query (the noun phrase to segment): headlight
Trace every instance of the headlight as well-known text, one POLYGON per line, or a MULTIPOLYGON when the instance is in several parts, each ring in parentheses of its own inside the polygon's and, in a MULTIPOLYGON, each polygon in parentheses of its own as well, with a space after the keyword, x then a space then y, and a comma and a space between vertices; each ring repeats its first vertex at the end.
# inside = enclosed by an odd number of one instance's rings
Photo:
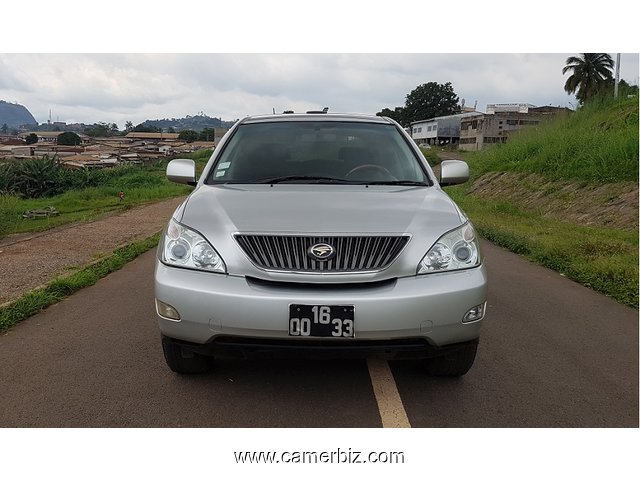
POLYGON ((443 235, 431 248, 423 258, 419 264, 417 273, 422 274, 456 270, 470 268, 481 264, 481 257, 477 240, 471 223, 465 223, 464 225, 443 235))
POLYGON ((222 273, 226 273, 226 267, 222 259, 216 251, 202 235, 195 231, 171 219, 165 232, 162 253, 162 259, 163 263, 170 265, 222 273))

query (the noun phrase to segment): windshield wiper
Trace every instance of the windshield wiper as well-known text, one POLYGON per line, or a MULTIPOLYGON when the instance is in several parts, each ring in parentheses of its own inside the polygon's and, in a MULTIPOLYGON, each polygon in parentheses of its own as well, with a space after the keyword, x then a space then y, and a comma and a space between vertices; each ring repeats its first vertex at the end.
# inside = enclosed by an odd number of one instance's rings
POLYGON ((261 179, 256 182, 257 183, 273 184, 278 183, 290 181, 306 181, 314 183, 355 183, 351 181, 338 178, 323 176, 301 175, 290 175, 284 176, 261 179))
POLYGON ((385 181, 370 181, 362 182, 362 184, 371 185, 397 185, 418 186, 428 186, 428 184, 424 182, 407 180, 387 180, 385 181))

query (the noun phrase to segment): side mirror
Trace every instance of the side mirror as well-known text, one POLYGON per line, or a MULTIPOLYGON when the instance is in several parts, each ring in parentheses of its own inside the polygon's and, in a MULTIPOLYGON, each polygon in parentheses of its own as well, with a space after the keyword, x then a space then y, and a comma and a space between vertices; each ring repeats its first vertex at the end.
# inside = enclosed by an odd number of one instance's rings
POLYGON ((459 160, 445 160, 441 162, 441 169, 439 182, 441 186, 446 186, 460 184, 466 182, 469 178, 469 168, 466 162, 459 160))
POLYGON ((195 175, 196 177, 195 161, 188 159, 176 159, 169 162, 167 166, 166 173, 167 178, 172 182, 191 185, 196 185, 195 175))

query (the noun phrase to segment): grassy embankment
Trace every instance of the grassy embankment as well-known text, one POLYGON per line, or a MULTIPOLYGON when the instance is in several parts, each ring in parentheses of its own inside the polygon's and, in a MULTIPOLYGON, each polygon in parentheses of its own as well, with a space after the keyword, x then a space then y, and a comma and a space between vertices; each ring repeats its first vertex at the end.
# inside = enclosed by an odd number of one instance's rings
MULTIPOLYGON (((550 214, 526 200, 526 195, 502 197, 474 191, 474 185, 485 174, 504 172, 522 176, 521 190, 538 189, 541 198, 573 189, 572 202, 587 203, 590 192, 606 183, 611 195, 609 201, 615 201, 616 192, 635 188, 637 197, 638 167, 638 100, 633 99, 617 102, 609 101, 586 107, 575 113, 518 133, 505 144, 482 151, 462 154, 470 166, 472 177, 468 184, 447 188, 448 192, 470 217, 482 236, 537 263, 555 270, 574 280, 609 296, 624 304, 638 308, 638 227, 614 228, 605 225, 587 226, 589 222, 563 219, 562 208, 550 214), (535 179, 535 184, 524 183, 524 178, 535 179)), ((598 208, 594 208, 591 217, 598 217, 598 208)))
MULTIPOLYGON (((169 182, 165 176, 166 160, 152 166, 117 167, 110 171, 104 171, 104 182, 99 185, 81 189, 69 190, 56 196, 31 199, 25 199, 15 195, 0 195, 0 238, 10 234, 41 231, 72 222, 90 220, 107 213, 131 208, 138 205, 167 198, 189 194, 191 188, 169 182), (53 206, 60 212, 60 216, 34 219, 25 219, 21 216, 27 210, 43 208, 47 206, 53 206), (125 199, 121 203, 118 194, 121 190, 125 192, 125 199)), ((211 154, 211 150, 202 150, 189 155, 181 155, 182 158, 191 158, 195 160, 200 172, 211 154)))

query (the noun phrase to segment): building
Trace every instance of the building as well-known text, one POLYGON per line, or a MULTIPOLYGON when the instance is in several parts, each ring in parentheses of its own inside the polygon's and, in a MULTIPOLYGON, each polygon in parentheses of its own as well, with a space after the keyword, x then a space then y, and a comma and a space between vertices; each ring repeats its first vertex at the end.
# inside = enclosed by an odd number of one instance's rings
POLYGON ((135 132, 131 132, 126 135, 127 139, 141 140, 147 142, 157 142, 178 141, 179 133, 167 133, 135 132))
POLYGON ((536 107, 532 104, 524 103, 505 103, 503 104, 487 104, 486 109, 486 114, 507 113, 529 113, 529 109, 536 107))
MULTIPOLYGON (((25 132, 18 134, 19 138, 24 139, 31 134, 35 134, 38 138, 38 143, 56 143, 57 139, 60 134, 65 133, 64 131, 33 131, 29 132, 25 132)), ((89 137, 84 134, 75 132, 80 138, 83 144, 89 142, 89 137)))
POLYGON ((457 144, 460 137, 460 131, 461 121, 465 118, 475 115, 480 112, 469 112, 439 117, 418 121, 411 123, 410 133, 415 142, 419 145, 442 145, 457 144))
POLYGON ((510 134, 524 127, 538 125, 540 122, 559 114, 569 114, 571 110, 563 107, 545 106, 537 107, 531 104, 523 103, 510 103, 506 104, 488 104, 486 114, 478 113, 461 120, 459 147, 462 150, 480 150, 486 145, 501 143, 506 143, 510 134))
POLYGON ((459 146, 460 150, 481 150, 486 144, 506 143, 509 134, 520 129, 525 126, 538 125, 542 119, 542 115, 537 113, 528 113, 507 112, 503 113, 485 114, 480 113, 464 119, 461 123, 459 146))

